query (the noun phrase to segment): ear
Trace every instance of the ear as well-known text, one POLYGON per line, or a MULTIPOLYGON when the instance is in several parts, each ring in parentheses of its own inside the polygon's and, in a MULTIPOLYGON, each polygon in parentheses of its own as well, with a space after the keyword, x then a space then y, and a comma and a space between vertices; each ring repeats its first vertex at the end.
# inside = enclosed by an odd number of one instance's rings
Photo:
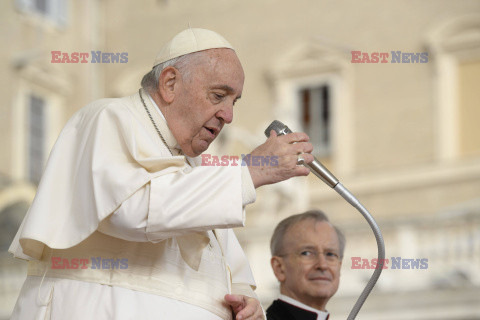
POLYGON ((283 258, 277 256, 273 256, 271 259, 271 265, 276 278, 281 283, 285 281, 286 275, 284 263, 283 258))
POLYGON ((162 99, 169 104, 174 101, 175 95, 175 86, 179 80, 180 75, 177 69, 173 67, 168 67, 161 71, 159 79, 159 85, 158 90, 162 99))

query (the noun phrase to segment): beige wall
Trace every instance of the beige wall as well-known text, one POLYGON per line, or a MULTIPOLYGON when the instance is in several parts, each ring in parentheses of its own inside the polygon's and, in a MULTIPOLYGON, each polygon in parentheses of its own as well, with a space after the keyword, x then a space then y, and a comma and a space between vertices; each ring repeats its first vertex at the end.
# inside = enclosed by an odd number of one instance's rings
POLYGON ((90 0, 88 1, 70 1, 68 7, 68 21, 66 26, 60 27, 41 17, 23 12, 15 5, 15 1, 2 1, 1 16, 2 26, 0 34, 3 43, 1 55, 0 95, 2 99, 1 135, 0 140, 4 149, 0 157, 0 171, 10 177, 15 170, 16 162, 20 161, 17 156, 24 147, 19 136, 25 131, 24 116, 19 109, 24 108, 23 94, 33 91, 39 92, 49 98, 56 109, 48 125, 50 130, 50 139, 48 147, 50 148, 59 132, 73 112, 93 100, 104 96, 104 86, 102 74, 103 64, 51 64, 51 51, 79 52, 104 49, 104 30, 102 24, 103 19, 97 17, 93 12, 101 15, 101 2, 90 0))
MULTIPOLYGON (((428 34, 443 21, 474 12, 478 12, 478 2, 470 1, 449 5, 449 2, 435 1, 386 3, 382 1, 357 2, 263 1, 232 1, 219 4, 215 1, 197 2, 193 1, 148 3, 146 14, 126 20, 117 18, 123 16, 139 7, 134 3, 111 6, 107 12, 110 30, 108 44, 113 51, 122 46, 129 49, 132 65, 148 69, 155 54, 161 44, 190 23, 194 27, 203 27, 221 31, 236 47, 245 69, 246 79, 244 94, 235 114, 235 125, 244 127, 251 132, 260 132, 265 122, 272 117, 274 105, 273 89, 266 79, 273 63, 293 48, 311 40, 342 47, 346 50, 383 51, 400 50, 410 52, 426 52, 428 34), (137 35, 154 33, 153 42, 137 35), (252 113, 263 121, 250 121, 252 113)), ((432 80, 433 63, 420 64, 380 65, 361 64, 353 66, 352 104, 354 139, 353 149, 354 165, 357 171, 368 171, 434 161, 434 140, 435 130, 432 80)), ((113 65, 107 67, 107 81, 120 82, 129 70, 121 70, 113 65)))

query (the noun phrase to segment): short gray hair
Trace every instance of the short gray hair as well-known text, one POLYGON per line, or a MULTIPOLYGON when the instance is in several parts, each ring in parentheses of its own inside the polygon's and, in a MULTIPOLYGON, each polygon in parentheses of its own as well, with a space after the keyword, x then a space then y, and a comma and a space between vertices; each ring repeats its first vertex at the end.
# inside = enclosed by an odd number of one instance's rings
POLYGON ((159 64, 153 67, 151 71, 144 75, 141 81, 141 85, 144 90, 149 93, 158 89, 159 82, 159 78, 163 70, 171 66, 179 70, 180 74, 185 78, 189 78, 191 69, 189 66, 193 62, 198 62, 198 59, 202 56, 203 52, 201 51, 188 54, 174 58, 159 64))
MULTIPOLYGON (((270 246, 272 256, 278 256, 283 254, 284 238, 286 233, 289 228, 296 224, 300 222, 308 219, 312 219, 318 222, 324 221, 330 223, 328 218, 325 213, 319 210, 310 210, 300 214, 293 215, 283 220, 279 223, 275 229, 271 239, 270 246)), ((332 225, 336 232, 339 241, 340 251, 340 257, 343 258, 346 240, 344 235, 340 229, 336 226, 332 225)))

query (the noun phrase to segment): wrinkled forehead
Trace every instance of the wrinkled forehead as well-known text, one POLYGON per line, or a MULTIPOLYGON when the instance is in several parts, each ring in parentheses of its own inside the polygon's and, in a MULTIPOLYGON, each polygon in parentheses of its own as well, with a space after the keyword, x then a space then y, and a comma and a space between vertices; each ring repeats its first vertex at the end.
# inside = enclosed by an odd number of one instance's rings
POLYGON ((320 221, 313 219, 305 219, 289 227, 286 232, 283 243, 284 245, 284 249, 297 249, 303 247, 311 247, 335 249, 339 249, 340 246, 338 237, 334 228, 328 221, 320 221))
POLYGON ((201 53, 203 54, 196 61, 192 61, 192 71, 195 81, 198 81, 209 87, 230 87, 236 95, 241 95, 245 78, 243 69, 239 60, 235 52, 231 49, 220 48, 222 49, 211 49, 201 53))
POLYGON ((217 48, 203 51, 199 54, 199 58, 195 62, 195 66, 202 68, 206 68, 212 71, 218 71, 218 70, 235 73, 241 74, 243 77, 243 68, 240 61, 237 56, 234 50, 226 48, 217 48))

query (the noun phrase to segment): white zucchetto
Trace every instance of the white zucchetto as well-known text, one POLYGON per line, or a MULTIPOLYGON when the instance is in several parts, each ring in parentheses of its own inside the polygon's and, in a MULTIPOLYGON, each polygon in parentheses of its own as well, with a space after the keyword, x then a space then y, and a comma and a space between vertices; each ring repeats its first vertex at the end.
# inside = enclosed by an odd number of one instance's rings
POLYGON ((189 28, 179 33, 171 39, 168 43, 164 45, 155 59, 153 67, 159 64, 180 56, 209 49, 222 48, 228 48, 234 50, 231 44, 227 40, 217 33, 206 29, 194 28, 189 28))

